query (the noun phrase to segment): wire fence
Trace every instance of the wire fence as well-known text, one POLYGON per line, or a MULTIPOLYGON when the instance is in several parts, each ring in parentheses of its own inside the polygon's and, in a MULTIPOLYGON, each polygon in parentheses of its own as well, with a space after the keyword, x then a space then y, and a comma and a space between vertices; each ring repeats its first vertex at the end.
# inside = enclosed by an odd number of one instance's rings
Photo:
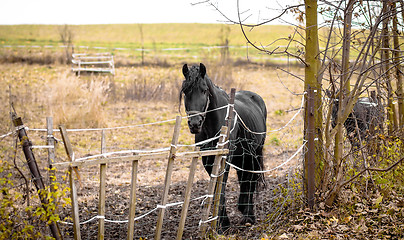
MULTIPOLYGON (((78 192, 82 235, 91 239, 96 236, 97 228, 96 220, 103 218, 106 223, 106 238, 113 238, 121 236, 127 230, 128 202, 128 197, 130 179, 129 162, 108 163, 107 178, 106 215, 102 216, 97 214, 97 200, 99 168, 92 166, 80 169, 80 186, 78 192)), ((147 160, 140 163, 138 178, 139 182, 135 223, 135 238, 152 238, 158 210, 162 208, 166 209, 166 216, 164 222, 163 236, 173 236, 179 220, 178 218, 183 202, 182 194, 184 190, 185 177, 189 167, 189 161, 179 158, 176 163, 173 175, 173 184, 170 188, 169 202, 163 206, 159 204, 164 176, 164 169, 166 164, 164 160, 147 160)), ((146 142, 155 140, 149 139, 143 143, 128 145, 127 142, 138 140, 133 138, 128 140, 126 136, 132 136, 134 131, 139 135, 154 128, 162 128, 171 127, 175 119, 169 119, 160 121, 143 124, 105 128, 73 129, 67 129, 77 154, 74 159, 82 161, 117 155, 124 156, 149 152, 160 152, 169 150, 167 138, 148 145, 154 147, 133 149, 133 145, 144 146, 146 142), (107 147, 101 151, 100 134, 104 131, 111 131, 106 134, 107 147)), ((288 203, 290 197, 281 192, 274 193, 280 184, 293 190, 294 186, 290 185, 295 179, 293 170, 301 165, 301 157, 305 150, 305 142, 287 141, 279 143, 268 137, 269 144, 278 145, 279 152, 265 152, 265 170, 259 172, 265 174, 267 188, 261 189, 256 193, 255 206, 259 223, 267 224, 269 215, 274 219, 282 213, 282 204, 288 203), (274 200, 283 199, 282 203, 274 200)), ((190 208, 184 235, 189 237, 196 236, 201 220, 201 207, 206 199, 212 197, 206 193, 206 185, 210 178, 200 165, 195 175, 194 187, 192 192, 190 208)), ((241 218, 241 214, 237 211, 237 197, 238 187, 236 173, 231 171, 226 191, 229 213, 236 226, 229 231, 239 231, 237 221, 241 218)), ((267 131, 268 135, 275 133, 279 134, 279 139, 296 136, 296 128, 299 132, 302 125, 302 119, 298 118, 304 104, 304 94, 301 105, 287 122, 282 127, 267 131)), ((63 232, 67 235, 71 235, 73 230, 69 220, 70 208, 60 209, 61 220, 63 232)), ((197 143, 192 143, 189 137, 182 138, 176 147, 188 149, 217 139, 219 136, 197 143)), ((34 143, 42 140, 47 128, 31 128, 25 127, 34 143)), ((46 169, 46 149, 51 147, 44 145, 34 145, 42 169, 46 169)), ((57 162, 65 160, 61 144, 57 144, 55 149, 57 154, 57 162)), ((13 132, 9 132, 0 136, 1 141, 8 139, 12 141, 13 132)), ((58 170, 57 178, 59 182, 66 175, 66 171, 58 170)), ((235 111, 236 123, 243 125, 243 120, 235 111)), ((180 135, 187 135, 188 128, 182 126, 180 135)), ((230 162, 226 162, 236 169, 247 172, 251 171, 235 166, 230 162)), ((55 137, 56 141, 61 142, 61 138, 55 137)), ((224 106, 213 111, 229 107, 224 106)), ((60 129, 54 129, 55 134, 60 129)))

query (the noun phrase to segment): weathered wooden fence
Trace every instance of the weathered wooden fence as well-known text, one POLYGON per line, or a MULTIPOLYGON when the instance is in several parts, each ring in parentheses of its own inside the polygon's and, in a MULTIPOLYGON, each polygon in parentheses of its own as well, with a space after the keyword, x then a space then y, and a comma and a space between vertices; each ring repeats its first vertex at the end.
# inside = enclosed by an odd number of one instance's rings
MULTIPOLYGON (((94 159, 76 160, 75 155, 66 129, 62 124, 59 128, 69 161, 65 162, 60 162, 51 164, 57 169, 68 168, 70 189, 71 189, 70 195, 72 202, 72 217, 73 223, 74 239, 81 239, 78 198, 74 175, 78 173, 78 168, 94 165, 100 165, 100 179, 98 205, 98 239, 104 239, 105 209, 105 195, 106 171, 108 163, 128 161, 132 162, 130 194, 127 239, 133 239, 136 202, 136 190, 137 184, 138 162, 143 160, 158 159, 164 158, 168 159, 164 184, 164 190, 160 205, 157 206, 159 211, 156 226, 155 239, 161 239, 165 209, 167 205, 168 196, 174 164, 176 159, 188 158, 192 159, 187 182, 179 226, 177 232, 177 239, 182 239, 183 232, 191 195, 191 190, 197 162, 200 157, 205 156, 216 155, 214 167, 216 165, 216 176, 224 155, 228 154, 229 150, 224 148, 228 135, 227 125, 222 127, 217 149, 212 150, 200 151, 198 147, 195 147, 195 151, 181 152, 177 152, 178 140, 182 118, 177 116, 170 149, 158 152, 153 151, 138 153, 134 155, 110 157, 103 157, 102 154, 94 159)), ((215 203, 214 209, 218 209, 219 201, 212 202, 218 177, 211 177, 208 189, 208 197, 205 201, 202 221, 201 235, 205 234, 208 222, 212 225, 212 228, 216 228, 216 222, 206 221, 209 217, 211 205, 215 203)), ((102 132, 101 153, 105 147, 104 132, 102 132)))
POLYGON ((115 73, 114 59, 112 55, 109 53, 103 53, 89 54, 81 53, 79 54, 72 54, 72 71, 76 72, 79 77, 81 72, 93 72, 110 73, 114 75, 115 73))

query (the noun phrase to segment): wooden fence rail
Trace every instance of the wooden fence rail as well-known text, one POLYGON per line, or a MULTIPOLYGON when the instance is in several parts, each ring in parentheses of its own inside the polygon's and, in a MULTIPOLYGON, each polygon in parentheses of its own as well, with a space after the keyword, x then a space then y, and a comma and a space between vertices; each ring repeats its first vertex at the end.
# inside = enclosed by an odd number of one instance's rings
POLYGON ((81 54, 72 54, 72 71, 76 72, 79 77, 81 72, 92 72, 111 73, 113 76, 115 73, 114 60, 113 56, 109 53, 105 53, 91 54, 79 53, 81 54))

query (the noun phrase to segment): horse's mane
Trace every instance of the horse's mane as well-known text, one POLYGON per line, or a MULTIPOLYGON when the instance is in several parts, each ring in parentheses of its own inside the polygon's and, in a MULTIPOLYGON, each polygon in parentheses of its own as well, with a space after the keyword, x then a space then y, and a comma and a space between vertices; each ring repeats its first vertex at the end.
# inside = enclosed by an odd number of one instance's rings
MULTIPOLYGON (((188 77, 183 81, 181 90, 180 95, 181 97, 181 94, 188 91, 188 90, 193 88, 198 82, 199 78, 197 77, 188 77)), ((199 66, 194 65, 189 68, 189 76, 195 76, 199 74, 199 66)))
MULTIPOLYGON (((198 84, 200 83, 199 78, 200 77, 188 77, 183 81, 182 86, 179 95, 179 112, 180 110, 182 98, 183 93, 189 92, 192 89, 198 84)), ((203 79, 206 81, 206 82, 210 91, 209 92, 211 96, 215 97, 214 93, 212 90, 213 87, 217 87, 217 88, 221 89, 213 83, 206 73, 203 79)), ((200 68, 198 65, 194 65, 189 68, 189 71, 188 76, 198 76, 199 74, 200 68)))

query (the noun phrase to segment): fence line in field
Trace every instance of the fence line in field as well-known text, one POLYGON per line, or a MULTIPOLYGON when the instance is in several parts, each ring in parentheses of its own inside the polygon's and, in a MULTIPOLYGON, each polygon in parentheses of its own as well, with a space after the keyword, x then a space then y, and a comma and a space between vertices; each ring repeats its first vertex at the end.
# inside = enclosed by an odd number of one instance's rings
MULTIPOLYGON (((248 46, 206 46, 208 47, 178 48, 168 48, 158 49, 161 51, 181 51, 196 50, 200 49, 204 50, 219 49, 227 48, 234 49, 247 49, 250 47, 248 46)), ((131 48, 124 48, 118 47, 114 48, 106 47, 100 47, 94 46, 96 47, 82 46, 77 46, 78 49, 94 49, 98 50, 119 51, 127 51, 148 52, 152 52, 155 50, 153 49, 131 48)), ((58 46, 48 45, 41 46, 37 45, 0 45, 0 47, 5 48, 11 48, 15 47, 20 48, 36 48, 34 49, 44 48, 48 49, 55 48, 65 48, 68 46, 62 45, 58 46)), ((293 59, 278 57, 260 57, 263 59, 267 59, 284 62, 299 62, 299 59, 293 59)), ((277 46, 284 48, 288 46, 284 46, 280 45, 282 46, 277 46)))
POLYGON ((296 157, 298 153, 302 151, 305 146, 307 142, 308 141, 304 141, 304 143, 293 153, 291 157, 290 157, 286 160, 280 164, 275 167, 272 168, 267 170, 247 170, 239 167, 235 165, 230 162, 226 161, 226 165, 227 164, 238 170, 239 170, 252 173, 267 173, 275 170, 283 166, 289 162, 294 158, 296 157))
POLYGON ((10 132, 9 132, 0 136, 0 140, 8 136, 13 134, 15 132, 12 131, 10 132))
MULTIPOLYGON (((103 153, 75 159, 75 161, 79 161, 86 160, 94 158, 112 156, 110 155, 125 154, 130 154, 149 153, 153 153, 164 152, 170 150, 170 147, 165 147, 167 148, 151 149, 148 150, 144 149, 128 150, 111 152, 103 153)), ((211 138, 192 144, 178 144, 174 147, 178 148, 181 147, 194 147, 200 145, 219 139, 220 135, 216 137, 211 138)), ((42 147, 46 149, 46 146, 42 147)))
MULTIPOLYGON (((239 49, 249 48, 246 46, 208 46, 204 47, 196 47, 190 48, 192 47, 182 48, 164 48, 160 50, 163 51, 179 51, 197 49, 204 49, 208 50, 213 49, 234 48, 241 48, 239 49)), ((86 46, 77 46, 77 48, 88 49, 108 50, 129 51, 150 52, 154 50, 152 49, 136 48, 119 48, 121 47, 115 48, 106 47, 92 46, 94 47, 86 46)), ((46 45, 42 46, 36 45, 1 45, 1 47, 6 48, 18 47, 19 48, 42 48, 40 47, 47 48, 66 48, 69 46, 63 45, 46 45)))
MULTIPOLYGON (((141 124, 124 126, 111 127, 101 128, 93 128, 73 129, 66 129, 67 132, 71 132, 90 131, 97 131, 110 130, 123 129, 130 128, 143 127, 147 126, 156 125, 169 122, 173 122, 177 119, 174 118, 173 119, 169 119, 155 122, 141 124)), ((220 110, 229 107, 229 104, 228 104, 205 112, 193 114, 188 116, 182 116, 181 118, 183 119, 191 117, 198 115, 205 114, 211 112, 220 110)), ((34 131, 45 132, 48 130, 44 128, 33 128, 31 129, 27 127, 25 127, 27 131, 28 130, 34 131)), ((12 132, 8 133, 0 136, 0 138, 7 135, 12 134, 12 132)), ((61 130, 57 129, 53 129, 54 132, 58 132, 61 130)))
MULTIPOLYGON (((165 120, 159 121, 156 122, 124 126, 111 127, 101 128, 93 128, 73 129, 66 129, 67 132, 93 131, 113 130, 140 127, 155 125, 175 121, 175 119, 169 119, 165 120)), ((280 131, 287 127, 300 113, 304 108, 304 96, 307 94, 304 91, 302 99, 301 104, 297 111, 285 125, 277 129, 267 131, 266 133, 268 133, 280 131)), ((229 104, 204 112, 194 114, 187 116, 182 116, 182 119, 204 114, 226 108, 229 108, 229 104)), ((258 134, 263 134, 265 132, 260 133, 256 133, 248 129, 244 122, 234 108, 235 115, 236 113, 236 118, 240 120, 245 129, 253 133, 258 134)), ((45 132, 48 130, 44 128, 30 128, 25 125, 25 131, 34 131, 45 132)), ((14 131, 11 131, 0 136, 0 140, 14 133, 14 131)), ((59 129, 53 129, 54 132, 59 132, 59 129)), ((190 146, 196 146, 194 145, 187 145, 190 146)))
POLYGON ((300 113, 304 108, 305 96, 307 93, 308 92, 304 92, 302 97, 301 104, 298 110, 297 111, 287 123, 283 126, 277 129, 268 131, 269 132, 275 132, 280 131, 287 127, 300 113))
POLYGON ((302 97, 301 104, 297 111, 287 123, 283 126, 279 128, 274 130, 270 130, 265 132, 255 132, 249 129, 245 123, 235 109, 234 110, 234 111, 236 115, 236 119, 239 119, 245 129, 250 132, 254 134, 261 135, 273 132, 277 132, 282 130, 288 126, 300 113, 304 108, 305 96, 307 93, 308 92, 304 92, 302 97))

